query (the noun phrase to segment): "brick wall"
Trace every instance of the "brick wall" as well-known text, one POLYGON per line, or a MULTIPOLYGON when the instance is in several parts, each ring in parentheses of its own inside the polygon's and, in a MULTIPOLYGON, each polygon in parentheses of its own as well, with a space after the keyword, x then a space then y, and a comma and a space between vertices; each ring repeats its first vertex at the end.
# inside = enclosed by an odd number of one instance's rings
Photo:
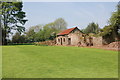
POLYGON ((68 37, 66 36, 60 36, 56 38, 56 45, 68 45, 68 37))
POLYGON ((80 36, 79 35, 74 33, 70 33, 68 36, 68 38, 71 38, 71 45, 77 45, 80 40, 80 36))
POLYGON ((102 46, 103 44, 103 38, 101 37, 93 37, 93 46, 102 46))
POLYGON ((78 43, 80 40, 80 36, 82 36, 82 33, 77 29, 76 29, 67 35, 62 35, 57 37, 56 40, 56 45, 76 45, 74 46, 78 45, 78 43))

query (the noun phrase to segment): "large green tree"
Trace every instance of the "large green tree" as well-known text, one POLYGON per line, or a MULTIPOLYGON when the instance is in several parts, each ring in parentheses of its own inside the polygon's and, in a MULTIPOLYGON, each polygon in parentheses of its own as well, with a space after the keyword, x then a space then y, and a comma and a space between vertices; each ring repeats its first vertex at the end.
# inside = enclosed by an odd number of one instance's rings
POLYGON ((28 29, 25 33, 27 40, 27 42, 34 42, 40 38, 41 37, 37 34, 42 30, 43 30, 44 25, 40 24, 40 25, 33 26, 28 29))
POLYGON ((67 24, 65 20, 61 18, 56 19, 54 22, 52 22, 47 24, 43 26, 42 27, 39 31, 39 32, 36 33, 35 37, 35 41, 39 41, 52 40, 56 37, 56 34, 63 30, 67 29, 67 24))
POLYGON ((111 29, 110 29, 116 38, 118 35, 118 31, 120 28, 120 1, 117 6, 117 11, 115 13, 114 11, 109 21, 111 26, 111 29))
POLYGON ((55 28, 59 30, 63 30, 67 29, 67 25, 66 21, 62 18, 59 18, 55 20, 54 23, 54 28, 55 28))
POLYGON ((18 32, 22 32, 26 29, 22 26, 26 23, 27 20, 25 19, 26 15, 25 17, 25 12, 22 11, 23 3, 21 2, 7 2, 3 1, 1 2, 0 3, 0 7, 1 7, 0 11, 1 19, 1 24, 4 26, 1 26, 2 32, 2 44, 5 45, 7 44, 7 37, 8 37, 11 32, 12 34, 12 30, 17 30, 18 32))
POLYGON ((34 42, 36 32, 35 34, 35 31, 36 27, 34 26, 32 26, 32 28, 31 26, 27 32, 25 32, 26 36, 28 42, 34 42))
POLYGON ((12 43, 25 43, 26 42, 26 38, 25 35, 22 35, 18 32, 16 32, 14 36, 12 38, 12 43))
POLYGON ((104 27, 102 30, 101 35, 105 36, 109 36, 113 37, 114 41, 117 41, 120 36, 119 29, 120 31, 120 1, 117 6, 117 10, 116 11, 112 13, 112 15, 109 20, 109 25, 104 27))
POLYGON ((51 40, 55 39, 57 33, 58 33, 62 30, 66 29, 67 28, 67 24, 64 19, 60 18, 57 19, 53 22, 43 25, 42 24, 30 27, 25 33, 26 42, 37 42, 42 41, 51 40))
POLYGON ((48 28, 48 24, 44 26, 43 29, 42 29, 38 32, 36 33, 35 37, 35 41, 39 42, 40 41, 50 40, 55 38, 56 34, 56 33, 59 31, 53 28, 49 27, 48 28))
POLYGON ((99 25, 93 22, 92 23, 88 23, 90 24, 82 31, 87 34, 92 33, 97 34, 99 31, 100 30, 99 25))
POLYGON ((44 26, 46 26, 53 29, 61 31, 62 30, 68 29, 67 28, 67 23, 63 18, 59 18, 57 19, 53 22, 49 23, 44 26))

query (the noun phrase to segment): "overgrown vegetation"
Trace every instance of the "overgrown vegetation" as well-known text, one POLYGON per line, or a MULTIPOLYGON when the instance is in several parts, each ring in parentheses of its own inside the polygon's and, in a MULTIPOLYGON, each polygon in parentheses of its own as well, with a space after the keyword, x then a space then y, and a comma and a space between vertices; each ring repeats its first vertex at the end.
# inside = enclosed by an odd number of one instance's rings
POLYGON ((12 40, 13 43, 25 43, 38 42, 50 40, 53 40, 56 36, 57 33, 65 29, 67 29, 67 24, 65 20, 61 18, 56 19, 54 22, 49 23, 45 25, 38 25, 30 27, 28 31, 27 31, 23 34, 22 35, 17 32, 13 37, 12 40))
POLYGON ((116 40, 114 41, 118 41, 120 39, 118 39, 120 36, 120 1, 117 6, 117 10, 116 11, 112 13, 112 15, 109 20, 109 25, 105 26, 101 31, 100 35, 105 36, 109 36, 114 37, 112 38, 116 40))
POLYGON ((84 29, 82 31, 87 34, 91 33, 98 34, 100 30, 99 25, 93 22, 92 23, 88 23, 90 24, 84 29))
POLYGON ((89 24, 86 28, 82 30, 85 34, 88 34, 93 33, 95 37, 96 36, 102 36, 107 38, 107 37, 111 36, 112 41, 111 39, 112 42, 117 41, 119 41, 120 40, 119 36, 120 38, 120 1, 117 6, 117 10, 114 12, 112 14, 109 20, 108 19, 109 24, 107 25, 102 29, 100 29, 98 24, 96 24, 93 22, 89 24))

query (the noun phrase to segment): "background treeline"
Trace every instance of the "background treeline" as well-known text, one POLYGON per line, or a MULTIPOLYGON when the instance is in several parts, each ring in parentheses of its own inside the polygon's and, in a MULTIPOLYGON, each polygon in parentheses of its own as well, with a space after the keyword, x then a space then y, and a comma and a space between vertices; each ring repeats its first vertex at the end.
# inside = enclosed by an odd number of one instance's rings
POLYGON ((57 19, 53 22, 43 25, 39 25, 33 26, 28 29, 28 31, 24 32, 25 33, 21 34, 18 32, 16 32, 14 36, 12 38, 12 43, 26 43, 37 42, 49 40, 53 40, 56 36, 56 34, 63 30, 67 29, 67 24, 64 19, 60 18, 57 19))
MULTIPOLYGON (((58 33, 63 30, 67 29, 67 24, 65 20, 61 18, 59 18, 54 21, 54 22, 43 25, 38 25, 30 27, 28 31, 27 31, 23 34, 22 35, 18 33, 17 33, 13 36, 12 41, 14 43, 24 43, 39 42, 48 40, 52 40, 55 39, 57 33, 58 33)), ((89 23, 87 27, 86 28, 81 30, 84 34, 88 34, 88 35, 92 33, 92 35, 97 36, 103 36, 107 37, 111 36, 111 39, 114 39, 111 41, 119 41, 120 37, 120 4, 119 2, 116 8, 116 11, 112 13, 112 14, 109 20, 108 21, 108 25, 101 29, 97 23, 93 22, 89 23)))
POLYGON ((99 25, 93 22, 89 24, 86 28, 82 30, 84 34, 85 33, 87 34, 92 33, 96 36, 102 36, 106 38, 111 37, 110 39, 113 39, 111 40, 112 42, 116 41, 120 41, 120 2, 119 2, 116 7, 116 11, 112 13, 112 14, 109 20, 108 21, 108 25, 105 26, 101 29, 100 30, 99 25))
MULTIPOLYGON (((0 30, 2 30, 2 43, 3 45, 7 45, 7 43, 28 43, 44 41, 49 40, 53 40, 56 36, 56 34, 63 30, 67 29, 67 24, 65 20, 61 18, 56 19, 55 21, 44 25, 38 25, 30 27, 27 31, 24 26, 24 25, 28 20, 24 17, 26 17, 26 13, 22 11, 23 5, 23 3, 21 2, 10 2, 0 1, 0 30), (12 41, 9 37, 9 36, 14 33, 12 32, 16 32, 12 37, 12 41)), ((82 29, 83 33, 88 34, 93 33, 94 35, 101 36, 110 36, 113 42, 114 41, 118 41, 120 37, 120 1, 116 7, 116 11, 112 13, 112 14, 109 20, 108 21, 108 25, 104 26, 104 28, 102 29, 100 29, 98 24, 93 22, 88 24, 88 26, 84 29, 82 29)))
POLYGON ((93 22, 91 23, 89 23, 88 26, 84 29, 82 29, 82 32, 86 34, 93 33, 94 34, 98 34, 100 31, 101 30, 98 24, 93 22))

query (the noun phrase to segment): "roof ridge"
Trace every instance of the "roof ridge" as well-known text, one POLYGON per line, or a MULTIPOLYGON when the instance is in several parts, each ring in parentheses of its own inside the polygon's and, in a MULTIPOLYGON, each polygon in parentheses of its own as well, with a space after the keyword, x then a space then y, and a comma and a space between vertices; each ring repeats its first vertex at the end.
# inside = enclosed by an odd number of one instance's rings
POLYGON ((72 28, 71 28, 64 30, 57 34, 58 35, 63 35, 68 34, 76 28, 78 27, 74 27, 72 28))

